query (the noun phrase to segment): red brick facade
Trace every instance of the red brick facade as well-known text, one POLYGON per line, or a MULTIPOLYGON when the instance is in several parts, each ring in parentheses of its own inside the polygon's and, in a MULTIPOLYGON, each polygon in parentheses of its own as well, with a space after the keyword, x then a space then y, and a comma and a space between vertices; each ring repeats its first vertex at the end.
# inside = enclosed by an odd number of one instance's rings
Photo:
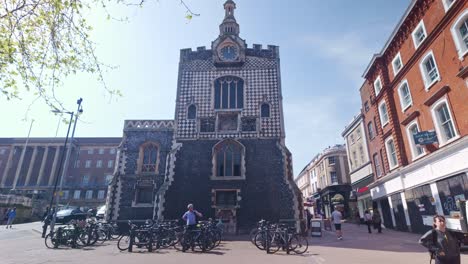
MULTIPOLYGON (((468 1, 455 0, 448 10, 444 5, 443 0, 414 0, 409 9, 380 54, 375 55, 364 75, 366 80, 360 90, 365 124, 369 142, 368 146, 370 155, 373 165, 374 175, 377 175, 373 155, 378 154, 382 163, 383 175, 391 171, 385 144, 387 138, 392 137, 394 142, 398 164, 394 169, 408 165, 419 158, 468 135, 468 86, 466 77, 468 76, 468 53, 460 56, 455 42, 458 41, 451 29, 462 16, 464 21, 468 6, 468 1), (437 130, 435 122, 436 116, 432 108, 441 100, 445 98, 453 121, 456 136, 440 145, 436 143, 425 147, 425 154, 415 158, 412 152, 412 143, 407 130, 407 126, 416 120, 420 131, 436 130, 439 138, 441 132, 437 130), (432 52, 440 79, 428 87, 424 82, 421 63, 432 52), (412 103, 409 107, 402 109, 398 88, 406 81, 411 95, 412 103), (412 33, 417 28, 421 21, 424 25, 426 36, 416 49, 412 33), (389 123, 382 127, 379 115, 379 104, 386 103, 389 123), (402 66, 395 76, 392 61, 399 52, 401 58, 402 66), (374 82, 379 75, 382 83, 382 90, 376 95, 374 88, 374 82), (373 139, 369 136, 368 123, 372 122, 377 136, 373 139), (366 101, 369 107, 366 111, 366 101)), ((460 45, 467 45, 461 41, 460 45)))

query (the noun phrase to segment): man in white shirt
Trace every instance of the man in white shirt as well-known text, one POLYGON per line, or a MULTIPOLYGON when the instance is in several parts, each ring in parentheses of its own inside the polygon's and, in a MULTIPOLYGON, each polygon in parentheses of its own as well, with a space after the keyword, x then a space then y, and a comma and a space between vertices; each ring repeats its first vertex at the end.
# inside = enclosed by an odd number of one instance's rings
POLYGON ((342 240, 341 222, 342 218, 343 218, 342 213, 338 210, 338 206, 336 206, 335 205, 334 210, 331 215, 331 217, 335 227, 336 233, 338 240, 342 240))

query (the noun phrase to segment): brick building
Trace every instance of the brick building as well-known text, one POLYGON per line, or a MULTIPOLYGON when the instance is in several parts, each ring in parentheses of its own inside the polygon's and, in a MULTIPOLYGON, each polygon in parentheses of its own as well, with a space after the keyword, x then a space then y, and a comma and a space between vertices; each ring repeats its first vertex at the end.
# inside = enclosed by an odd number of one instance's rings
MULTIPOLYGON (((46 199, 52 192, 59 167, 60 155, 63 151, 64 138, 30 138, 26 145, 26 138, 0 138, 0 189, 2 193, 15 193, 30 194, 35 193, 46 199)), ((122 138, 75 138, 72 144, 72 150, 68 164, 64 167, 66 171, 62 181, 62 195, 59 204, 88 207, 94 207, 105 203, 107 192, 107 187, 113 176, 117 148, 122 138)))
POLYGON ((365 81, 360 90, 369 151, 376 181, 370 185, 374 206, 382 213, 384 226, 405 231, 423 232, 430 228, 431 216, 437 213, 447 215, 454 214, 458 209, 455 200, 467 197, 468 193, 468 103, 468 64, 466 57, 468 50, 468 2, 460 0, 413 0, 397 25, 380 53, 373 57, 363 75, 365 81), (434 131, 438 140, 417 145, 413 134, 423 132, 429 135, 434 131))
MULTIPOLYGON (((346 150, 344 145, 336 145, 327 148, 313 158, 303 169, 296 178, 299 188, 302 188, 303 194, 307 201, 312 203, 312 210, 314 214, 322 214, 327 217, 330 217, 335 205, 343 205, 344 209, 345 217, 349 216, 350 210, 349 198, 351 193, 351 188, 350 184, 349 171, 346 150)), ((350 206, 354 209, 354 204, 350 206)))
POLYGON ((204 213, 205 218, 210 217, 223 219, 227 232, 237 232, 241 230, 250 230, 261 218, 273 221, 284 219, 299 221, 302 217, 302 201, 299 190, 293 180, 291 155, 285 144, 285 136, 282 103, 279 48, 269 45, 267 49, 255 44, 250 49, 239 35, 239 26, 234 15, 236 4, 231 0, 224 3, 225 17, 219 28, 221 33, 212 43, 211 50, 201 46, 195 51, 184 49, 180 51, 179 76, 174 120, 126 120, 124 127, 124 137, 118 154, 119 168, 109 191, 107 218, 115 220, 140 219, 179 219, 189 203, 194 203, 196 208, 204 213))

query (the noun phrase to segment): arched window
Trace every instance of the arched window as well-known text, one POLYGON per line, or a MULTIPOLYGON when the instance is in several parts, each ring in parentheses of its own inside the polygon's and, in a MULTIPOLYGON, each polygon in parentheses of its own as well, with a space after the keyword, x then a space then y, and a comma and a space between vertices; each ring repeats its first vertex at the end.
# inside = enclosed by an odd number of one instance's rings
POLYGON ((159 146, 155 143, 149 142, 144 144, 140 147, 139 164, 139 172, 142 173, 155 173, 157 172, 159 151, 159 146))
POLYGON ((196 106, 192 104, 192 105, 189 106, 188 109, 187 119, 196 119, 196 106))
POLYGON ((270 117, 270 105, 266 103, 263 103, 261 106, 261 117, 264 118, 270 117))
POLYGON ((216 146, 214 150, 215 166, 215 177, 241 177, 242 175, 241 166, 242 162, 243 148, 241 144, 231 140, 227 140, 220 143, 216 146))
POLYGON ((232 76, 225 76, 227 77, 222 77, 215 80, 214 87, 215 87, 214 92, 214 109, 243 109, 243 95, 244 81, 240 78, 232 76))

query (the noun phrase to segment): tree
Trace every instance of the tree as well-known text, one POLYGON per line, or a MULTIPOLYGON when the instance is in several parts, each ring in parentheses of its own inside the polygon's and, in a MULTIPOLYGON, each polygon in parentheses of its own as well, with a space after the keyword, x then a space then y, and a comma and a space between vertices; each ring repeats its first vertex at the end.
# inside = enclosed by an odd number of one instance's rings
MULTIPOLYGON (((63 81, 68 75, 85 72, 95 75, 102 86, 110 95, 121 96, 120 91, 108 88, 102 74, 106 69, 113 68, 99 60, 95 52, 95 44, 90 38, 90 32, 92 28, 87 22, 83 14, 92 8, 100 7, 106 10, 107 4, 121 4, 129 6, 143 6, 146 0, 139 0, 135 3, 130 0, 0 0, 0 96, 10 99, 19 98, 19 91, 24 88, 35 95, 37 99, 41 99, 50 107, 56 109, 64 109, 59 98, 55 97, 55 89, 61 87, 63 81)), ((179 0, 186 10, 186 19, 199 15, 192 12, 183 0, 179 0)), ((108 12, 108 19, 112 18, 108 12)))

